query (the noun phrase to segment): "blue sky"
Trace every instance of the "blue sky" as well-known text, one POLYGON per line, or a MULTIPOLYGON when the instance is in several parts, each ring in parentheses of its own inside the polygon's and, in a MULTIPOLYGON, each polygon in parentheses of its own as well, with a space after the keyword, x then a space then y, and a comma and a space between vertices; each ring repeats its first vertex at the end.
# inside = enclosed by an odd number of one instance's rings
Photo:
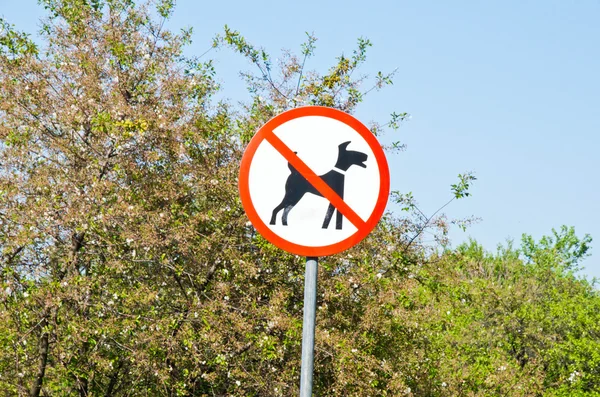
MULTIPOLYGON (((392 190, 412 191, 423 210, 431 214, 450 197, 450 187, 460 172, 474 171, 478 179, 469 198, 454 203, 446 209, 450 217, 479 216, 483 221, 464 232, 457 230, 451 234, 454 245, 472 236, 491 250, 508 238, 519 240, 523 232, 538 238, 563 224, 575 227, 578 234, 588 233, 600 241, 600 182, 597 174, 600 169, 600 118, 600 0, 418 1, 257 1, 202 2, 179 0, 170 28, 194 26, 194 41, 188 53, 199 55, 209 48, 212 39, 226 24, 242 33, 250 42, 263 47, 276 58, 283 48, 298 51, 307 31, 318 36, 316 55, 307 67, 324 73, 340 53, 351 53, 359 36, 374 42, 362 72, 373 77, 378 70, 389 71, 398 68, 394 85, 380 92, 370 94, 355 115, 365 122, 372 120, 386 121, 392 111, 406 111, 413 116, 394 137, 409 145, 406 151, 390 156, 392 190)), ((227 50, 217 50, 206 55, 214 59, 224 89, 223 94, 234 102, 248 98, 237 72, 252 69, 245 60, 227 50)), ((0 14, 22 29, 35 34, 43 9, 33 0, 0 0, 0 14)), ((585 275, 600 277, 600 265, 592 249, 592 257, 585 261, 585 275)))

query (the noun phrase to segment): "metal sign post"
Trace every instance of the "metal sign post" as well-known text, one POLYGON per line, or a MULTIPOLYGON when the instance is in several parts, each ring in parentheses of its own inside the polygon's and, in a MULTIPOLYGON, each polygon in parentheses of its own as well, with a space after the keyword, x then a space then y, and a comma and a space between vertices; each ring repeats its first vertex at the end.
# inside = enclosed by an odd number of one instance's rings
POLYGON ((317 288, 318 258, 314 257, 306 257, 304 301, 303 331, 302 340, 301 374, 300 387, 300 397, 312 397, 314 351, 315 329, 317 288))
POLYGON ((337 254, 357 244, 371 232, 385 211, 390 189, 389 169, 382 146, 367 127, 351 115, 336 109, 317 106, 306 106, 285 111, 267 122, 259 129, 247 146, 240 164, 239 187, 241 202, 251 223, 264 238, 276 246, 290 253, 306 257, 300 391, 300 397, 312 397, 317 286, 318 257, 337 254))

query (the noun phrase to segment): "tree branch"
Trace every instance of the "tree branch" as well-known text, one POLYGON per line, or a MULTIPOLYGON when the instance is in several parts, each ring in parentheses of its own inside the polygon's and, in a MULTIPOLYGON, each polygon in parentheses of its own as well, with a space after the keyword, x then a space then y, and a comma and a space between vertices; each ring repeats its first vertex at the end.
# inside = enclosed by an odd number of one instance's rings
POLYGON ((40 344, 39 348, 40 356, 37 374, 29 394, 30 397, 39 397, 45 375, 46 368, 49 350, 49 337, 48 333, 43 329, 48 325, 47 318, 47 310, 44 312, 44 316, 40 324, 42 328, 42 334, 40 340, 40 344))

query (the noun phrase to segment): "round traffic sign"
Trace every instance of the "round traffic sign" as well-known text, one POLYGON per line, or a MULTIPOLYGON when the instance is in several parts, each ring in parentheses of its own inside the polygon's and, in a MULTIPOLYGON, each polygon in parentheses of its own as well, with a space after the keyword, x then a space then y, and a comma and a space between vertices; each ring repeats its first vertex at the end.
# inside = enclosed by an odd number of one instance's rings
POLYGON ((359 121, 347 113, 331 108, 315 106, 307 106, 290 110, 280 114, 263 125, 251 140, 242 158, 239 179, 239 188, 242 204, 250 220, 259 233, 276 246, 291 253, 306 256, 323 256, 335 254, 351 247, 367 236, 381 218, 387 204, 390 182, 388 165, 381 146, 373 134, 359 121))

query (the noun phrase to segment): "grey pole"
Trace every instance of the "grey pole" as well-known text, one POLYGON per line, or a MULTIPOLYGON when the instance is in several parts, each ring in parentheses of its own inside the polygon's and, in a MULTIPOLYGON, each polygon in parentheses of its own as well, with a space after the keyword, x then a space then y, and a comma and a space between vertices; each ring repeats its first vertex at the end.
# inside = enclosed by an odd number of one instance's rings
POLYGON ((300 397, 312 397, 313 374, 314 352, 315 323, 316 315, 316 298, 317 286, 318 258, 314 257, 306 257, 304 303, 303 332, 302 337, 302 350, 301 369, 300 392, 300 397))

